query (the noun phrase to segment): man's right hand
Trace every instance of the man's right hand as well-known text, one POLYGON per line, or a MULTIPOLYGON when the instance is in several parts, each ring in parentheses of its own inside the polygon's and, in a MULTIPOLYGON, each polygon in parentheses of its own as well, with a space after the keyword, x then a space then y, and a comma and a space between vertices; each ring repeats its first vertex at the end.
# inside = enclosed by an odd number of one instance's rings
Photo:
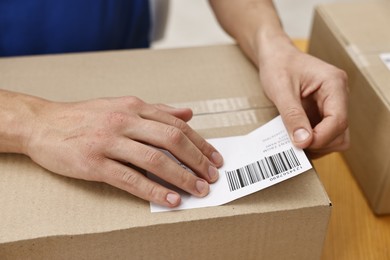
MULTIPOLYGON (((17 118, 28 120, 29 124, 24 123, 24 127, 28 126, 28 130, 22 130, 20 135, 22 144, 18 146, 19 150, 7 149, 5 135, 1 133, 4 129, 0 130, 0 152, 16 152, 23 153, 31 157, 36 163, 53 172, 66 176, 80 179, 103 182, 124 190, 143 199, 165 206, 174 207, 180 205, 180 198, 179 194, 156 183, 149 179, 136 168, 145 170, 195 196, 202 197, 207 195, 209 191, 209 183, 215 182, 218 178, 217 168, 223 165, 223 160, 220 153, 185 123, 192 117, 192 111, 188 109, 180 109, 162 105, 156 105, 148 104, 135 97, 105 98, 73 103, 63 103, 53 102, 28 96, 21 98, 31 103, 35 103, 27 113, 18 117, 10 116, 13 121, 11 125, 17 125, 17 118), (164 149, 172 153, 176 158, 194 171, 197 176, 191 174, 155 147, 164 149), (136 166, 129 168, 129 164, 136 166)), ((15 99, 18 94, 11 93, 15 99)), ((0 99, 3 94, 0 90, 0 99)))

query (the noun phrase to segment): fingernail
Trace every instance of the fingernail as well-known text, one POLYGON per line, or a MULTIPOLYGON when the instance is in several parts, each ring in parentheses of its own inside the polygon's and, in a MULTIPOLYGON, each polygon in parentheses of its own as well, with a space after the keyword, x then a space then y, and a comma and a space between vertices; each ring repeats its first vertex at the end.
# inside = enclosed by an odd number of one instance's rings
POLYGON ((216 181, 214 180, 218 179, 218 175, 219 175, 218 171, 216 167, 210 165, 209 168, 208 172, 210 180, 212 181, 216 181))
POLYGON ((219 165, 221 165, 223 162, 223 158, 220 153, 216 152, 213 152, 211 156, 211 158, 214 164, 219 165))
POLYGON ((208 183, 205 181, 201 180, 197 180, 196 183, 196 187, 197 191, 201 194, 205 193, 205 192, 208 188, 208 183))
POLYGON ((176 205, 180 199, 180 196, 176 194, 172 193, 168 193, 166 197, 166 200, 172 205, 176 205))
POLYGON ((294 137, 294 141, 298 143, 301 142, 302 142, 309 138, 310 134, 308 131, 302 128, 301 128, 299 129, 298 129, 294 132, 293 137, 294 137))

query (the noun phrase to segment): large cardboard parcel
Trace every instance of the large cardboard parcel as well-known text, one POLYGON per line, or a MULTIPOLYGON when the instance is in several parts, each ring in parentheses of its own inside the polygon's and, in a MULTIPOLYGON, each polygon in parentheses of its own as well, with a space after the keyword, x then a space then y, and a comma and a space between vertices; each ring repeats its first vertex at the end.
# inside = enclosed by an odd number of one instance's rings
POLYGON ((360 3, 342 3, 322 5, 316 9, 309 49, 310 53, 345 70, 349 77, 350 99, 350 122, 351 146, 349 150, 344 153, 345 157, 374 212, 378 214, 390 214, 390 159, 389 155, 390 139, 390 58, 386 63, 385 54, 390 52, 390 1, 374 2, 360 3))
MULTIPOLYGON (((149 204, 122 191, 104 184, 66 178, 46 171, 24 156, 11 154, 1 154, 0 162, 0 259, 232 259, 319 259, 331 209, 329 200, 314 170, 306 172, 295 178, 223 206, 165 213, 150 213, 149 204)), ((59 101, 75 101, 107 96, 135 95, 151 103, 165 103, 192 107, 195 115, 190 124, 206 138, 245 134, 276 116, 277 111, 260 89, 256 70, 235 45, 211 47, 153 51, 149 50, 12 58, 0 59, 0 87, 32 94, 59 101)))

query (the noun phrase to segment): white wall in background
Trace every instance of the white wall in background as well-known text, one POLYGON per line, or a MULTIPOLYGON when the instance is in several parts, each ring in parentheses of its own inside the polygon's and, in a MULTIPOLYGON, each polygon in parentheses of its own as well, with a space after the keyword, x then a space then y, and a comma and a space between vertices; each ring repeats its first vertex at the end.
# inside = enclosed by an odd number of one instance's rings
MULTIPOLYGON (((213 14, 207 0, 169 0, 169 8, 167 24, 165 31, 165 35, 163 39, 153 44, 153 48, 170 48, 229 43, 234 42, 220 27, 213 14)), ((365 1, 363 0, 275 0, 274 2, 282 21, 285 31, 293 38, 299 38, 304 39, 309 37, 310 32, 314 6, 320 3, 325 3, 347 1, 365 1)), ((240 1, 238 0, 225 0, 228 1, 240 1)), ((364 0, 368 2, 373 0, 364 0)))

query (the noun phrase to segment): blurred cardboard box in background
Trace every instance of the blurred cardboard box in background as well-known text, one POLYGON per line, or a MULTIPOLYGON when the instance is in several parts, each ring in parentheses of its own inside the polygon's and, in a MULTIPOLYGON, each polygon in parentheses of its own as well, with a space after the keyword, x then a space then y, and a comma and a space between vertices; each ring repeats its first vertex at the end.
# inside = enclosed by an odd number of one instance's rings
POLYGON ((373 1, 361 3, 338 3, 321 5, 316 9, 309 48, 309 53, 322 59, 346 71, 349 77, 350 99, 350 120, 351 148, 343 154, 373 210, 377 214, 390 214, 390 159, 389 155, 390 137, 390 58, 386 61, 385 55, 390 53, 390 1, 373 1))

